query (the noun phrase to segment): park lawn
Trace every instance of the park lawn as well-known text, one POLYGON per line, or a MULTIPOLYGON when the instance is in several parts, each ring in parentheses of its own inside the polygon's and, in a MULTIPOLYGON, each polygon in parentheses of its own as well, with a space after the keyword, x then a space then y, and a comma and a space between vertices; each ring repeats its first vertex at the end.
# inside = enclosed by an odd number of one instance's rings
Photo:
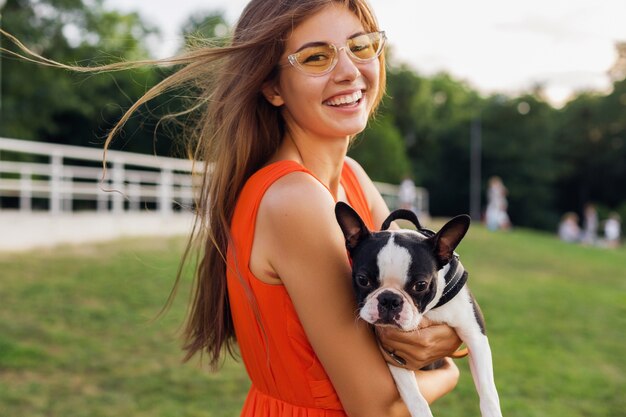
MULTIPOLYGON (((228 360, 218 373, 211 373, 196 360, 181 365, 180 332, 191 281, 190 274, 185 274, 178 297, 166 316, 153 320, 165 303, 174 280, 184 240, 150 238, 45 250, 19 254, 0 254, 0 417, 196 416, 237 416, 249 385, 242 363, 228 360)), ((473 226, 457 251, 470 274, 470 284, 485 314, 494 358, 495 373, 504 415, 524 417, 541 416, 625 416, 626 405, 625 386, 626 360, 622 354, 626 340, 626 249, 609 250, 565 244, 546 234, 520 230, 503 233, 492 233, 479 226, 473 226)), ((463 373, 458 388, 433 406, 435 416, 479 416, 478 402, 465 359, 457 361, 463 373)))

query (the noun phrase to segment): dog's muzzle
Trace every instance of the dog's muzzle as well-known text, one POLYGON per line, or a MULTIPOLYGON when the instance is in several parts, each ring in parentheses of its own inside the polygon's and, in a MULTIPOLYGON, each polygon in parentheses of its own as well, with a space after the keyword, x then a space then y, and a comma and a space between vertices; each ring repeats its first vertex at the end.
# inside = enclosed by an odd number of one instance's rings
POLYGON ((389 291, 385 291, 377 296, 379 318, 381 323, 392 324, 398 320, 403 307, 404 300, 403 300, 402 296, 394 292, 389 291))

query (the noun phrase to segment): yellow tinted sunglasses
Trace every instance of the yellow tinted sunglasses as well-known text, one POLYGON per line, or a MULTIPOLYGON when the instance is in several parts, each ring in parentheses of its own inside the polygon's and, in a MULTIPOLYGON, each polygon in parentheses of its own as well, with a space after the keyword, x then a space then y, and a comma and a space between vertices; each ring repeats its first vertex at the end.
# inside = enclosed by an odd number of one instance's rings
POLYGON ((354 63, 365 63, 370 62, 379 57, 383 50, 386 40, 386 36, 384 31, 375 32, 357 35, 348 39, 345 45, 341 47, 337 47, 336 45, 323 42, 308 44, 300 50, 288 56, 289 63, 297 69, 308 75, 315 76, 321 76, 326 74, 333 70, 338 61, 339 52, 344 48, 354 63))

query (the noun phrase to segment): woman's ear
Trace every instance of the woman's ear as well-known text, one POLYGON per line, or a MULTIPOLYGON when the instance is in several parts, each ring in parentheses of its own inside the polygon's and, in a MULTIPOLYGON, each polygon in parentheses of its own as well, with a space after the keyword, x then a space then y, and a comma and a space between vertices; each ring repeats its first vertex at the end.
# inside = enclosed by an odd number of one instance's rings
POLYGON ((284 105, 284 101, 280 93, 274 80, 270 81, 264 82, 262 89, 262 93, 268 101, 268 102, 277 107, 284 105))

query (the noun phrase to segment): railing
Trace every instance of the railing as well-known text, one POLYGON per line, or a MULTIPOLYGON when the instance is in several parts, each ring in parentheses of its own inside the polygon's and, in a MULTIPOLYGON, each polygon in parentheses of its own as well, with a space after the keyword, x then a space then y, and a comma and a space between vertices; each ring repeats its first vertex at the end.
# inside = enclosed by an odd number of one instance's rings
MULTIPOLYGON (((373 183, 381 194, 387 205, 391 210, 399 208, 399 203, 398 192, 399 186, 393 184, 378 182, 373 183)), ((413 209, 421 221, 430 217, 429 210, 429 200, 428 191, 422 187, 415 187, 416 195, 415 201, 413 205, 413 209)))
MULTIPOLYGON (((47 210, 52 214, 82 210, 110 211, 117 213, 153 208, 166 216, 177 211, 193 208, 192 161, 109 150, 106 155, 107 171, 103 179, 103 151, 96 149, 12 139, 0 138, 0 209, 14 208, 26 213, 35 210, 47 210)), ((385 183, 374 183, 391 209, 398 207, 397 191, 399 186, 385 183)), ((416 212, 421 216, 428 215, 428 195, 427 190, 417 187, 416 212)))
POLYGON ((17 208, 23 212, 39 209, 47 209, 52 215, 83 208, 119 213, 127 210, 132 211, 147 207, 154 208, 165 215, 193 205, 192 162, 187 160, 115 151, 108 151, 106 155, 106 173, 103 169, 103 150, 4 138, 0 138, 0 209, 17 208))

